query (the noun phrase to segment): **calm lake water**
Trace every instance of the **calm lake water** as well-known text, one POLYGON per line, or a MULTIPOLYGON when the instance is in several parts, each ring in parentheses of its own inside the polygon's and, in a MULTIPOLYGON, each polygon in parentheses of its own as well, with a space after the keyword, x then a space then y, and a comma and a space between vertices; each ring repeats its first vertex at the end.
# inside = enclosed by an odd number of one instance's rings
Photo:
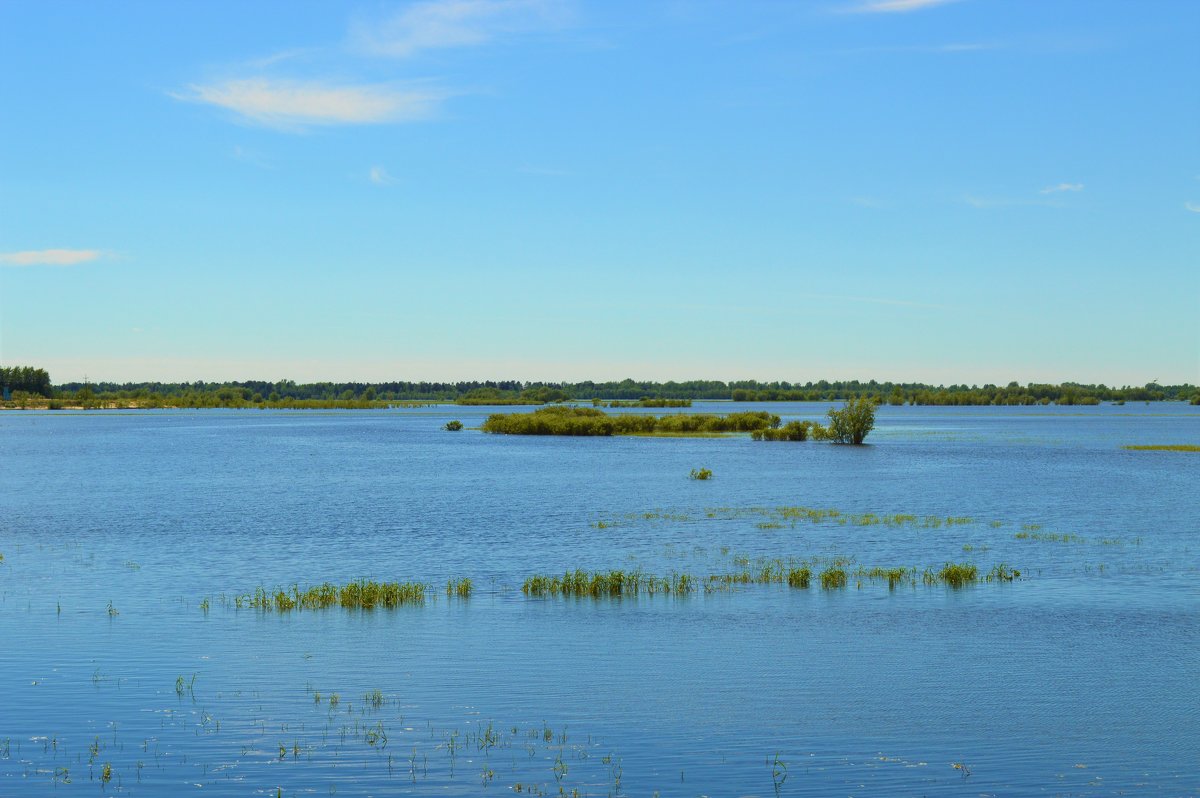
MULTIPOLYGON (((725 439, 527 438, 441 430, 450 418, 477 426, 490 409, 438 407, 375 412, 192 411, 0 413, 0 796, 96 794, 242 796, 572 794, 599 796, 1200 795, 1200 455, 1122 450, 1125 444, 1200 444, 1200 409, 1176 403, 1076 408, 881 408, 867 447, 725 439), (578 568, 717 575, 789 558, 849 558, 864 566, 1010 565, 1022 579, 960 589, 852 580, 843 591, 754 584, 715 592, 602 600, 525 597, 523 579, 578 568), (364 612, 336 608, 278 613, 235 608, 234 597, 258 588, 365 579, 429 582, 425 605, 364 612), (472 577, 476 591, 468 601, 444 595, 447 578, 472 577), (782 517, 782 505, 839 511, 816 522, 782 517), (686 478, 700 466, 715 471, 710 482, 686 478), (864 515, 913 517, 874 524, 864 515)), ((691 412, 769 409, 788 418, 820 418, 827 406, 697 404, 691 412)))

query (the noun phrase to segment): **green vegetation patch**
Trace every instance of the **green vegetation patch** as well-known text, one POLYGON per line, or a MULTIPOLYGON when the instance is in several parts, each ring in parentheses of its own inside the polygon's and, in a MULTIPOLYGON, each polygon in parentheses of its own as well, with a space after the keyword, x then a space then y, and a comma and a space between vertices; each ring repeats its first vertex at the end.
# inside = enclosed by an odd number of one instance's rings
POLYGON ((591 572, 583 569, 569 570, 562 575, 534 575, 525 580, 522 590, 525 595, 535 597, 579 597, 602 598, 659 594, 686 595, 701 590, 706 593, 728 590, 743 585, 785 584, 794 589, 809 589, 815 580, 823 590, 847 589, 852 580, 859 589, 865 583, 887 583, 889 589, 905 586, 941 586, 959 589, 980 583, 1011 582, 1021 578, 1021 572, 1001 562, 984 575, 972 563, 946 563, 940 567, 877 567, 854 566, 850 560, 840 558, 826 562, 819 572, 813 571, 820 566, 817 560, 802 561, 762 560, 750 568, 730 573, 711 574, 702 578, 686 574, 673 574, 667 577, 660 577, 642 572, 617 570, 591 572))
POLYGON ((694 578, 686 575, 673 575, 669 577, 658 577, 638 571, 615 570, 596 572, 589 572, 582 569, 565 572, 562 576, 549 576, 537 575, 527 578, 522 586, 522 592, 529 596, 542 597, 546 596, 611 597, 630 595, 666 593, 683 594, 692 592, 697 587, 694 578))
POLYGON ((295 584, 289 589, 277 588, 270 592, 260 586, 254 592, 237 596, 234 600, 236 608, 250 608, 265 611, 285 612, 298 609, 322 609, 335 606, 357 609, 392 608, 407 604, 424 604, 426 585, 418 583, 376 582, 368 580, 359 580, 340 587, 327 582, 301 591, 295 584))
POLYGON ((1128 445, 1121 448, 1136 451, 1159 451, 1182 452, 1200 453, 1200 445, 1128 445))
POLYGON ((780 420, 778 416, 762 411, 733 413, 724 416, 712 414, 677 414, 661 416, 626 414, 612 416, 594 408, 551 406, 528 413, 500 413, 490 415, 481 427, 484 432, 496 434, 529 435, 594 436, 663 434, 749 432, 778 426, 780 420))

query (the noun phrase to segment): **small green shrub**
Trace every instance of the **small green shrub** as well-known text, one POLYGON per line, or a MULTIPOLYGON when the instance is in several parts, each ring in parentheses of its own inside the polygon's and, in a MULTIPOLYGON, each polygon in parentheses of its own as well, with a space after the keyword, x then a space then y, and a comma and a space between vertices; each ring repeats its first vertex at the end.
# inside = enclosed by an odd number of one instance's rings
POLYGON ((861 445, 867 435, 874 428, 875 401, 864 396, 856 399, 848 400, 842 409, 830 409, 827 414, 830 420, 827 437, 837 443, 861 445))
POLYGON ((446 431, 459 431, 463 429, 463 425, 461 421, 457 420, 453 420, 448 422, 443 426, 446 431))
POLYGON ((709 480, 713 477, 713 473, 710 469, 704 468, 698 469, 692 469, 689 474, 689 478, 693 480, 709 480))

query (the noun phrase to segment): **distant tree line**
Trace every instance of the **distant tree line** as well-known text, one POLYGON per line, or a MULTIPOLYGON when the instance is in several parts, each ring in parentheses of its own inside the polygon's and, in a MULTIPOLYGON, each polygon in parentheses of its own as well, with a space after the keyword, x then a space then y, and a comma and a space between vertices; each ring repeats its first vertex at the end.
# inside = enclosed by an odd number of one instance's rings
POLYGON ((1030 405, 1041 404, 1080 405, 1127 401, 1200 400, 1200 389, 1191 384, 1110 387, 1075 383, 986 385, 939 385, 869 381, 819 381, 807 383, 703 380, 656 382, 627 380, 603 382, 535 382, 516 380, 437 382, 422 381, 298 383, 292 380, 212 382, 69 382, 53 386, 45 369, 21 366, 0 369, 0 385, 14 395, 49 398, 64 404, 189 407, 376 407, 409 402, 452 402, 488 405, 545 404, 568 400, 579 401, 632 402, 651 407, 692 400, 775 401, 842 401, 867 397, 879 404, 956 405, 1030 405))
POLYGON ((0 366, 0 392, 6 390, 11 393, 22 392, 49 398, 52 394, 52 387, 49 374, 43 369, 26 366, 4 368, 0 366))
POLYGON ((1094 405, 1102 402, 1188 400, 1200 393, 1200 389, 1190 384, 1164 386, 1152 383, 1139 387, 1114 387, 1074 383, 1021 385, 1013 381, 1002 387, 990 384, 982 386, 968 385, 934 386, 919 383, 867 382, 832 382, 820 381, 802 386, 779 383, 763 388, 735 387, 730 397, 735 401, 829 401, 864 397, 892 405, 1035 405, 1039 404, 1078 405, 1094 405))

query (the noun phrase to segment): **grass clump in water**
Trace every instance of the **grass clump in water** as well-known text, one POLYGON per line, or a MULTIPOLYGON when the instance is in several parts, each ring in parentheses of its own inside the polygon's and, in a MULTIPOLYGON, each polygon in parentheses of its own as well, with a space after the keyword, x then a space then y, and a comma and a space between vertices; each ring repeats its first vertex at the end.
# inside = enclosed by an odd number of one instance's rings
POLYGON ((444 425, 443 429, 447 431, 461 431, 463 428, 463 423, 458 420, 451 420, 444 425))
POLYGON ((959 588, 975 583, 978 579, 978 570, 975 565, 966 563, 946 563, 936 574, 936 578, 932 583, 941 583, 954 588, 959 588))
POLYGON ((838 567, 831 567, 821 572, 819 578, 822 589, 829 590, 845 588, 848 582, 847 572, 842 568, 838 567))
POLYGON ((536 575, 527 578, 522 586, 524 595, 537 597, 552 596, 601 598, 663 593, 685 594, 693 591, 696 585, 695 578, 685 575, 673 575, 669 577, 658 577, 638 571, 613 570, 605 572, 590 572, 580 568, 557 576, 536 575))
POLYGON ((1012 569, 1003 562, 993 567, 984 580, 990 582, 996 581, 1005 582, 1010 582, 1020 578, 1021 574, 1019 570, 1012 569))
POLYGON ((473 581, 469 578, 453 579, 448 580, 446 588, 446 595, 465 599, 470 597, 473 591, 473 581))
POLYGON ((790 587, 800 589, 807 589, 810 587, 812 574, 811 569, 807 567, 791 568, 787 574, 787 583, 790 587))
POLYGON ((296 609, 322 609, 335 606, 351 609, 395 608, 405 604, 424 604, 426 585, 419 583, 378 582, 368 580, 359 580, 340 587, 327 582, 301 591, 295 584, 289 589, 277 588, 273 591, 268 591, 262 587, 257 588, 254 593, 235 597, 235 607, 246 607, 266 611, 286 612, 296 609))
POLYGON ((705 467, 700 469, 692 469, 689 474, 689 479, 705 481, 710 480, 713 476, 713 471, 705 467))

